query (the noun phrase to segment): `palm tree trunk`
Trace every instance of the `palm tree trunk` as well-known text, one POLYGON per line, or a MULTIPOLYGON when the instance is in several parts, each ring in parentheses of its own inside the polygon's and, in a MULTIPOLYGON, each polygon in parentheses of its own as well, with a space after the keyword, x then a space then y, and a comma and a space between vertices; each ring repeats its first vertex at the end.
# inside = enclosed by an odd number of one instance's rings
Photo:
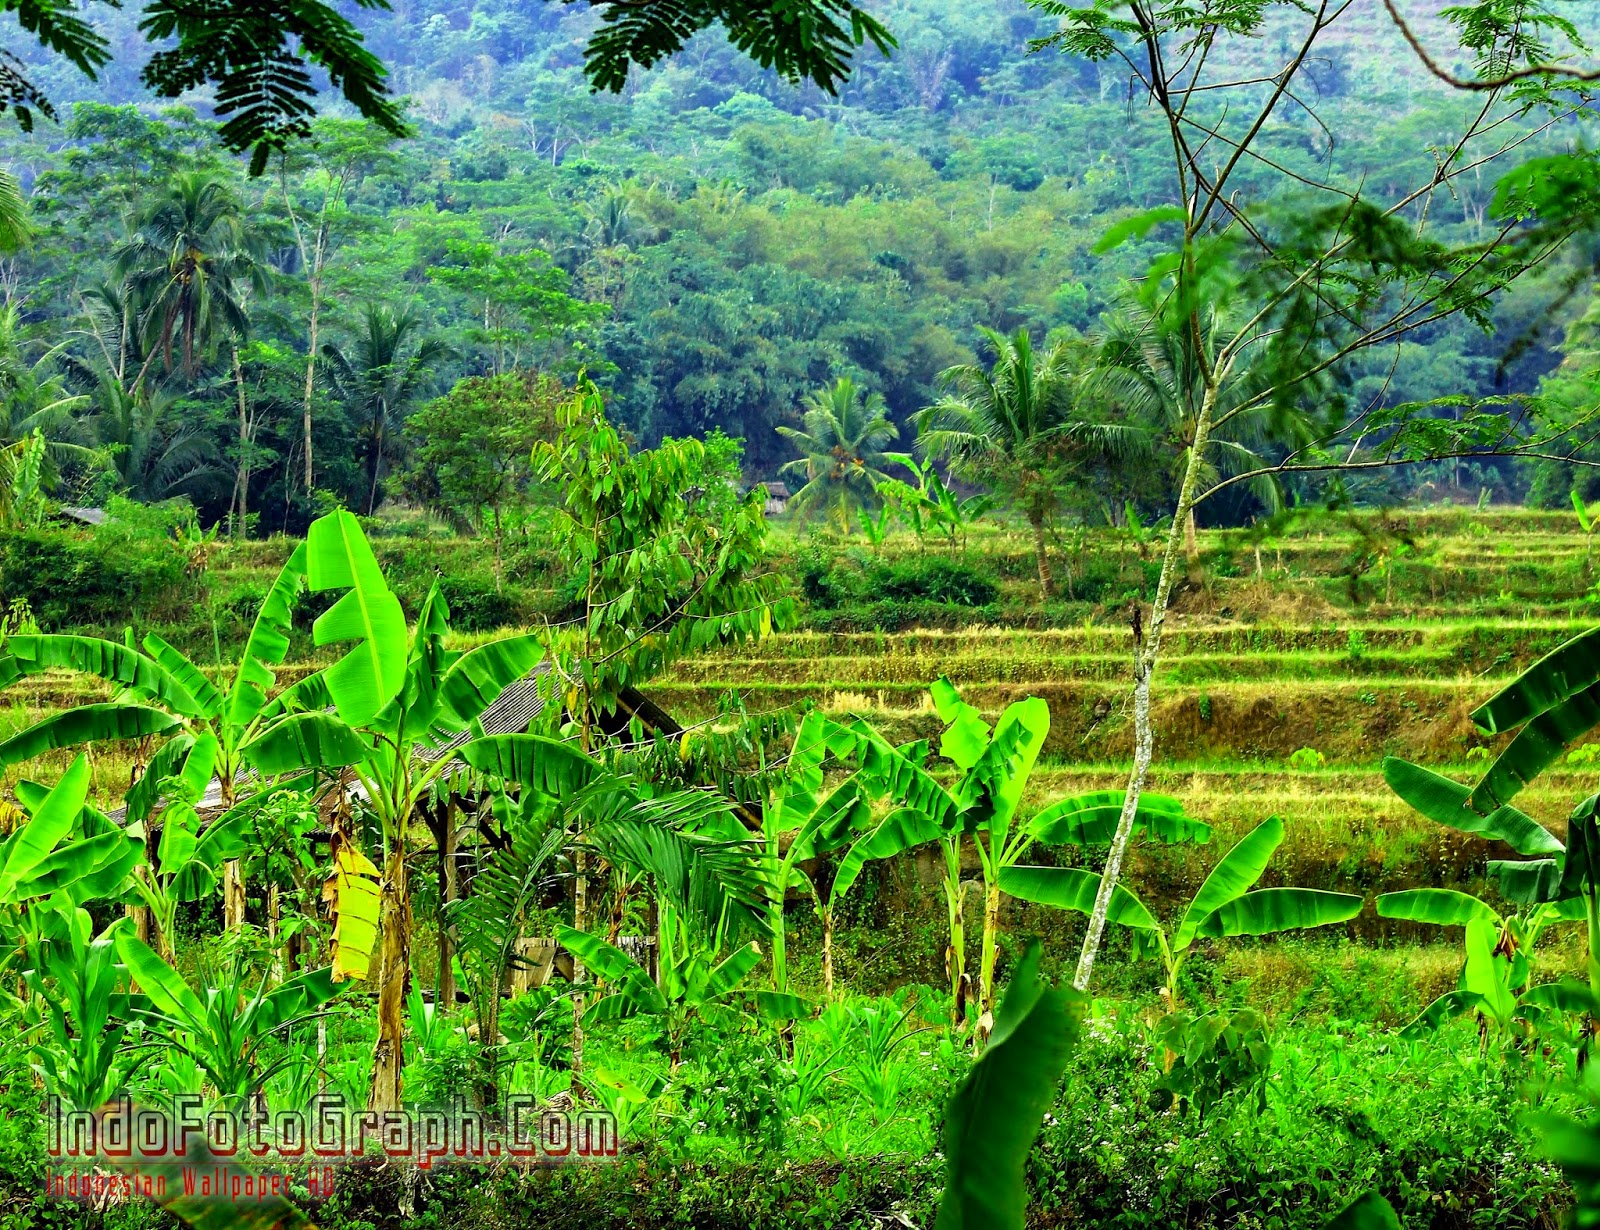
POLYGON ((1034 509, 1029 513, 1029 521, 1032 528, 1042 600, 1049 600, 1053 595, 1054 589, 1044 529, 1044 519, 1042 510, 1034 509))
POLYGON ((232 348, 233 367, 236 385, 239 422, 239 453, 237 491, 237 520, 234 528, 236 537, 247 537, 247 516, 248 484, 250 476, 249 456, 250 438, 246 394, 239 349, 235 344, 232 348))
POLYGON ((1184 519, 1184 540, 1186 559, 1188 563, 1193 564, 1198 561, 1197 529, 1195 511, 1191 504, 1184 519))

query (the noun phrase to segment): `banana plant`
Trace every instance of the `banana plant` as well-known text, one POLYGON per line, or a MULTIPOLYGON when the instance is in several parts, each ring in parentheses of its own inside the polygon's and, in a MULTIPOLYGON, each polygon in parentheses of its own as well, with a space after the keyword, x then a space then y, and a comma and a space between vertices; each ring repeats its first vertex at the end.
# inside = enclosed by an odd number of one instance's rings
MULTIPOLYGON (((1523 785, 1560 753, 1563 736, 1568 743, 1585 732, 1572 730, 1584 717, 1563 717, 1561 711, 1578 714, 1581 707, 1571 699, 1547 708, 1528 721, 1476 786, 1470 787, 1393 756, 1382 763, 1385 780, 1398 796, 1427 818, 1461 831, 1506 845, 1523 859, 1488 861, 1488 875, 1505 898, 1530 911, 1537 911, 1542 924, 1582 920, 1588 929, 1590 991, 1600 998, 1600 963, 1595 946, 1600 937, 1600 794, 1587 797, 1569 815, 1566 843, 1510 802, 1523 785)), ((1554 676, 1568 667, 1559 660, 1548 672, 1535 667, 1476 712, 1474 719, 1500 728, 1541 702, 1540 688, 1560 690, 1554 676)))
POLYGON ((150 772, 162 774, 159 781, 147 784, 152 804, 147 818, 130 822, 124 831, 128 838, 144 845, 159 804, 160 834, 153 859, 143 860, 133 870, 129 884, 132 894, 149 910, 158 951, 165 960, 172 961, 177 909, 181 903, 207 898, 251 845, 254 816, 269 799, 307 784, 303 775, 264 789, 204 824, 198 809, 213 773, 219 745, 212 735, 205 733, 188 745, 174 773, 154 766, 150 772))
POLYGON ((1554 922, 1565 921, 1562 904, 1542 903, 1532 905, 1524 915, 1503 916, 1483 899, 1454 890, 1426 888, 1379 895, 1375 909, 1381 917, 1465 929, 1464 960, 1457 987, 1436 999, 1402 1030, 1401 1036, 1409 1040, 1433 1031, 1448 1019, 1474 1011, 1503 1035, 1537 1023, 1549 1013, 1595 1013, 1600 1003, 1589 987, 1569 979, 1532 986, 1532 954, 1542 929, 1554 922))
POLYGON ((825 993, 832 993, 832 894, 825 903, 800 864, 843 848, 866 833, 872 823, 871 799, 854 771, 830 789, 825 789, 824 763, 830 754, 847 755, 856 745, 856 736, 814 709, 800 722, 786 767, 762 813, 762 842, 769 876, 773 990, 788 991, 785 907, 790 888, 797 886, 810 897, 823 924, 823 980, 825 993))
POLYGON ((503 638, 463 652, 447 649, 448 607, 436 583, 424 600, 410 645, 384 612, 399 610, 355 518, 340 522, 336 538, 325 534, 309 555, 308 582, 311 589, 344 588, 348 591, 316 623, 319 644, 353 641, 355 647, 322 674, 331 710, 281 714, 242 749, 244 759, 266 778, 313 769, 355 778, 364 808, 377 820, 383 848, 379 1025, 370 1108, 376 1111, 400 1108, 403 1059, 403 995, 410 968, 409 889, 406 862, 412 820, 418 805, 443 775, 459 768, 457 760, 554 795, 584 783, 599 766, 560 741, 535 735, 479 737, 443 753, 437 750, 467 732, 509 684, 529 674, 543 653, 533 634, 503 638))
MULTIPOLYGON (((143 860, 142 842, 134 840, 87 805, 90 771, 86 757, 79 754, 52 789, 25 782, 18 789, 27 817, 0 845, 0 938, 21 933, 30 904, 53 897, 71 907, 114 894, 143 860)), ((15 954, 10 943, 0 958, 0 972, 15 954)))
POLYGON ((116 948, 127 971, 143 993, 117 997, 112 1008, 117 1016, 151 1035, 145 1048, 174 1051, 192 1058, 228 1109, 243 1111, 275 1075, 300 1060, 293 1047, 285 1048, 277 1060, 267 1060, 263 1051, 275 1033, 284 1033, 317 1017, 319 1007, 340 991, 327 968, 305 973, 269 989, 265 972, 252 993, 243 963, 238 959, 202 993, 194 991, 167 962, 125 929, 116 935, 116 948))
MULTIPOLYGON (((1285 836, 1282 820, 1273 816, 1245 835, 1215 866, 1170 932, 1132 891, 1119 884, 1114 891, 1107 920, 1152 938, 1159 950, 1165 970, 1164 994, 1169 1008, 1177 1008, 1179 977, 1198 940, 1246 935, 1263 935, 1335 924, 1354 918, 1363 908, 1362 896, 1293 887, 1253 889, 1285 836)), ((1100 874, 1076 868, 1015 865, 1004 870, 1001 877, 1001 889, 1018 898, 1091 915, 1100 884, 1100 874)))
POLYGON ((127 921, 119 918, 96 937, 90 912, 81 907, 40 912, 37 931, 28 946, 29 966, 23 973, 27 985, 45 1008, 45 1037, 34 1047, 35 1067, 48 1092, 58 1097, 67 1109, 94 1111, 116 1096, 140 1065, 140 1057, 123 1046, 127 1026, 113 1019, 112 1010, 126 973, 117 956, 116 937, 127 921))
MULTIPOLYGON (((960 875, 963 838, 970 837, 976 850, 985 889, 980 965, 981 1014, 993 1016, 1000 905, 1005 876, 1036 844, 1086 844, 1103 840, 1120 813, 1121 795, 1105 792, 1068 797, 1037 812, 1024 823, 1017 818, 1030 775, 1050 729, 1047 703, 1034 697, 1009 705, 993 729, 945 678, 931 686, 935 709, 945 725, 939 753, 956 767, 958 777, 946 788, 922 765, 920 745, 896 750, 862 722, 852 726, 864 778, 890 797, 895 808, 873 829, 853 844, 842 862, 831 895, 835 901, 851 886, 868 860, 890 857, 935 841, 944 855, 944 886, 951 939, 949 964, 958 1021, 963 1013, 965 972, 963 887, 960 875)), ((1165 835, 1172 840, 1209 838, 1209 829, 1185 816, 1176 800, 1158 794, 1143 797, 1136 820, 1141 830, 1165 835)))

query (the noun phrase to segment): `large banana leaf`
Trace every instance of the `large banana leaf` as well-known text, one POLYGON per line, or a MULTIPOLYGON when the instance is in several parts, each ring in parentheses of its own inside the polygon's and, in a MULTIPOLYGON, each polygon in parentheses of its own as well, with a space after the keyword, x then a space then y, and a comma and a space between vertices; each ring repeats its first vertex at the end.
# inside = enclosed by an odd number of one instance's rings
POLYGON ((757 1013, 762 1020, 773 1022, 786 1022, 809 1017, 815 1009, 815 1004, 796 994, 766 990, 758 990, 753 994, 757 1013))
POLYGON ((107 702, 73 707, 45 719, 0 743, 0 765, 11 766, 51 751, 102 741, 135 739, 168 733, 181 727, 181 719, 161 709, 123 702, 107 702))
POLYGON ((1521 725, 1600 681, 1600 627, 1574 637, 1542 658, 1471 714, 1473 722, 1487 734, 1497 734, 1521 725))
POLYGON ((34 867, 12 892, 17 899, 47 897, 58 891, 65 891, 76 904, 112 896, 144 858, 143 842, 122 832, 105 833, 60 847, 34 867))
POLYGON ((151 815, 168 778, 178 771, 195 742, 194 736, 181 732, 165 741, 150 758, 144 772, 125 794, 126 819, 130 824, 142 821, 151 815))
POLYGON ((1010 704, 1001 715, 985 761, 974 767, 975 774, 987 772, 988 788, 994 804, 994 812, 989 824, 992 831, 1003 835, 1018 809, 1029 778, 1046 741, 1050 727, 1049 706, 1043 699, 1032 697, 1010 704))
POLYGON ((303 541, 295 548, 263 600, 246 643, 228 700, 227 723, 235 729, 243 729, 260 715, 276 680, 273 668, 283 662, 289 648, 294 604, 305 581, 307 546, 303 541))
POLYGON ((440 683, 439 702, 444 712, 459 728, 465 728, 493 704, 508 685, 528 675, 543 656, 543 645, 538 636, 530 634, 497 640, 470 650, 454 662, 440 683))
POLYGON ((146 653, 163 668, 169 672, 196 701, 199 711, 198 716, 209 720, 219 715, 222 707, 222 694, 190 659, 158 635, 150 633, 143 638, 142 645, 146 653))
POLYGON ((335 769, 361 763, 371 755, 371 750, 354 729, 333 714, 319 713, 299 713, 276 722, 242 749, 243 758, 265 776, 294 773, 309 769, 335 769))
POLYGON ((1361 913, 1365 901, 1361 896, 1300 888, 1269 888, 1250 892, 1227 902, 1202 920, 1196 929, 1196 935, 1209 938, 1243 935, 1262 935, 1323 926, 1348 921, 1361 913))
POLYGON ((1561 842, 1529 816, 1510 806, 1498 807, 1484 814, 1473 807, 1471 789, 1422 767, 1394 757, 1384 759, 1382 770, 1386 781, 1398 796, 1427 818, 1465 832, 1506 843, 1518 853, 1529 856, 1559 854, 1563 848, 1561 842))
POLYGON ((286 688, 262 705, 257 716, 260 723, 265 724, 285 715, 301 712, 315 712, 331 710, 335 707, 332 696, 328 689, 325 671, 319 670, 308 675, 286 688))
POLYGON ((1600 894, 1600 826, 1597 822, 1597 812, 1600 808, 1600 796, 1591 796, 1576 807, 1569 817, 1567 851, 1562 863, 1562 877, 1559 891, 1562 899, 1600 894))
POLYGON ((1428 888, 1382 894, 1376 900, 1376 910, 1380 917, 1444 926, 1464 926, 1474 918, 1486 918, 1499 925, 1502 920, 1498 912, 1477 897, 1454 890, 1428 888))
POLYGON ((1543 770, 1562 756, 1567 746, 1600 725, 1600 683, 1565 699, 1529 720, 1496 759, 1472 793, 1472 805, 1482 812, 1505 805, 1543 770))
POLYGON ((176 971, 128 930, 122 930, 117 936, 117 950, 130 974, 153 1006, 162 1014, 176 1021, 187 1022, 203 1029, 206 1016, 205 1008, 199 997, 176 971))
POLYGON ((356 517, 341 509, 314 521, 307 532, 306 554, 308 587, 314 592, 345 588, 346 592, 313 624, 313 641, 319 647, 353 641, 347 653, 325 671, 326 684, 344 721, 358 727, 373 719, 398 692, 404 681, 408 656, 406 623, 398 600, 389 589, 356 517))
POLYGON ((1600 1225, 1600 1124, 1561 1117, 1546 1116, 1541 1124, 1541 1151, 1559 1164, 1575 1198, 1570 1223, 1576 1230, 1593 1230, 1600 1225))
POLYGON ((274 1030, 297 1017, 314 1010, 338 994, 341 989, 333 979, 331 969, 325 967, 301 974, 284 982, 262 997, 256 1016, 256 1027, 262 1031, 274 1030))
POLYGON ((1375 1189, 1364 1193, 1349 1204, 1326 1226, 1324 1230, 1402 1230, 1398 1218, 1391 1204, 1375 1189))
POLYGON ((1501 894, 1509 900, 1520 905, 1536 905, 1557 901, 1561 894, 1561 863, 1553 859, 1538 859, 1524 862, 1493 860, 1487 864, 1487 873, 1501 894))
POLYGON ((1260 824, 1237 843, 1209 874, 1183 916, 1172 945, 1174 952, 1180 952, 1188 947, 1201 923, 1224 905, 1247 892, 1259 879, 1284 837, 1283 822, 1276 815, 1260 824))
POLYGON ((5 654, 0 657, 0 688, 22 677, 49 670, 70 670, 92 675, 123 687, 145 700, 156 702, 184 717, 200 717, 201 705, 185 683, 162 664, 124 644, 99 638, 66 634, 15 635, 5 641, 5 654))
POLYGON ((888 797, 901 807, 920 812, 935 822, 943 832, 953 831, 959 820, 957 802, 941 783, 911 758, 891 746, 862 721, 851 726, 860 737, 859 750, 863 780, 879 793, 888 797))
POLYGON ((731 995, 758 964, 762 955, 756 942, 752 941, 735 951, 708 974, 700 998, 702 1003, 714 1003, 731 995))
POLYGON ((1077 1034, 1073 995, 1044 985, 1038 978, 1039 946, 1035 941, 1019 963, 1001 1005, 986 1049, 947 1106, 943 1137, 947 1180, 936 1222, 937 1230, 1023 1230, 1027 1204, 1025 1162, 1051 1103, 1077 1034))
MULTIPOLYGON (((1100 874, 1082 869, 1021 865, 1001 869, 999 885, 1002 892, 1020 899, 1070 910, 1090 916, 1103 878, 1100 874)), ((1119 884, 1114 886, 1107 921, 1138 930, 1159 931, 1160 925, 1150 911, 1130 890, 1119 884)))
POLYGON ((841 783, 814 807, 792 839, 787 858, 790 863, 797 863, 843 847, 866 832, 871 820, 871 803, 862 791, 859 781, 853 776, 841 783))
POLYGON ((456 754, 472 768, 554 798, 567 798, 598 779, 604 771, 599 763, 584 754, 574 744, 534 734, 509 734, 484 737, 465 743, 456 754))
MULTIPOLYGON (((1121 816, 1126 793, 1115 790, 1102 790, 1068 797, 1046 807, 1029 820, 1027 829, 1037 840, 1049 845, 1105 845, 1111 843, 1121 816)), ((1145 792, 1140 795, 1134 819, 1133 836, 1145 835, 1169 844, 1192 840, 1200 844, 1208 842, 1212 833, 1209 826, 1185 815, 1181 801, 1173 797, 1145 792)))
POLYGON ((839 901, 862 871, 867 861, 892 857, 945 836, 945 829, 938 821, 917 810, 902 808, 891 813, 869 833, 850 846, 836 873, 830 892, 830 900, 839 901))
POLYGON ((86 757, 79 754, 28 821, 8 838, 3 847, 4 859, 0 864, 0 904, 13 899, 18 885, 53 853, 60 842, 70 833, 87 797, 90 774, 86 757))
POLYGON ((1500 927, 1480 917, 1467 923, 1465 944, 1466 958, 1461 980, 1461 989, 1479 997, 1485 1010, 1501 1021, 1509 1021, 1516 1008, 1516 998, 1508 982, 1509 963, 1496 956, 1501 934, 1500 927))
POLYGON ((1592 1016, 1600 1016, 1600 1000, 1588 985, 1571 978, 1566 978, 1557 982, 1542 984, 1523 993, 1519 1000, 1519 1007, 1532 1007, 1572 1014, 1586 1013, 1592 1016))
POLYGON ((991 729, 975 707, 963 701, 954 686, 942 677, 935 681, 930 690, 937 714, 946 727, 941 738, 940 754, 955 763, 958 769, 965 771, 975 766, 991 743, 991 729))

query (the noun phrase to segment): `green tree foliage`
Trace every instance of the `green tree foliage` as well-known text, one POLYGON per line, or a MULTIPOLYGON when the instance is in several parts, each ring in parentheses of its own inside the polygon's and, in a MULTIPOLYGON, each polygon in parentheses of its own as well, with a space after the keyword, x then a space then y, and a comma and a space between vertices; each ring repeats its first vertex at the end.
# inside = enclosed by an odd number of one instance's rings
POLYGON ((533 452, 538 443, 554 441, 558 408, 567 398, 567 392, 555 377, 520 370, 502 375, 466 379, 410 417, 404 426, 411 443, 412 467, 403 479, 406 490, 424 502, 489 534, 495 543, 497 561, 508 521, 519 522, 533 495, 533 452))
POLYGON ((137 308, 137 328, 148 357, 133 383, 134 391, 142 387, 151 363, 158 355, 167 369, 173 368, 174 348, 180 349, 183 372, 192 377, 201 359, 229 339, 240 340, 250 331, 245 296, 250 288, 265 285, 258 259, 259 239, 246 224, 243 204, 225 181, 204 173, 193 173, 174 180, 166 192, 148 202, 138 217, 133 235, 115 251, 115 263, 137 308))

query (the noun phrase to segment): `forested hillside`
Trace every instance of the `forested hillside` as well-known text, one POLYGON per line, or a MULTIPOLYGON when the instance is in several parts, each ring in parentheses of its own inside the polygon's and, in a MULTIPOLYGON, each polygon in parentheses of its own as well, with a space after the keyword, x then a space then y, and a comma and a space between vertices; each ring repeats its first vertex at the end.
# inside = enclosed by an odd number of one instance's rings
MULTIPOLYGON (((62 121, 4 143, 36 215, 35 243, 6 264, 8 361, 42 389, 36 407, 69 406, 74 444, 115 452, 115 478, 95 466, 70 467, 64 497, 95 504, 109 484, 146 500, 188 495, 209 522, 237 506, 240 472, 262 529, 301 528, 316 504, 304 481, 304 418, 312 419, 313 486, 362 511, 389 494, 426 498, 430 481, 403 483, 418 435, 402 426, 414 411, 464 377, 534 365, 569 380, 581 364, 609 390, 611 413, 645 441, 718 429, 743 440, 746 479, 770 478, 794 453, 773 428, 798 424, 804 396, 841 375, 882 396, 909 449, 911 416, 939 396, 938 373, 980 355, 980 327, 1071 337, 1098 332, 1158 249, 1153 238, 1096 254, 1095 244, 1115 220, 1171 198, 1164 128, 1116 64, 1028 49, 1054 22, 1015 0, 977 6, 924 0, 883 9, 902 46, 891 60, 867 53, 839 96, 779 82, 710 33, 661 68, 635 72, 620 95, 589 93, 580 70, 587 11, 501 0, 358 14, 409 103, 415 138, 391 143, 350 120, 322 119, 316 144, 275 160, 258 180, 217 150, 199 97, 192 109, 152 106, 127 59, 88 83, 69 66, 35 55, 39 80, 62 106, 62 121), (206 239, 242 259, 212 285, 225 293, 177 326, 179 356, 150 357, 127 324, 129 279, 162 241, 139 228, 184 175, 218 181, 211 201, 190 200, 206 239), (377 415, 355 372, 385 360, 409 365, 402 398, 377 415), (250 321, 236 364, 219 322, 231 311, 250 321), (353 366, 341 383, 330 344, 353 366)), ((1260 157, 1385 198, 1423 175, 1477 101, 1417 72, 1399 35, 1372 4, 1306 68, 1300 95, 1274 115, 1260 157)), ((1352 403, 1531 390, 1558 362, 1563 327, 1586 307, 1554 270, 1499 297, 1488 330, 1457 315, 1347 365, 1340 375, 1352 403)), ((1482 169, 1455 179, 1429 222, 1452 243, 1483 238, 1496 176, 1482 169)), ((1162 484, 1123 473, 1092 480, 1091 519, 1135 496, 1154 514, 1171 501, 1162 484)), ((1575 139, 1569 124, 1532 124, 1522 154, 1563 149, 1575 139)), ((1246 76, 1283 50, 1271 36, 1229 53, 1246 76)), ((1463 483, 1521 496, 1527 477, 1504 468, 1463 483)), ((135 14, 97 13, 117 47, 136 41, 135 14)), ((1235 521, 1261 510, 1250 495, 1219 502, 1205 517, 1235 521)), ((13 400, 7 441, 33 421, 13 400)), ((1411 473, 1396 480, 1402 491, 1439 476, 1411 473)))

